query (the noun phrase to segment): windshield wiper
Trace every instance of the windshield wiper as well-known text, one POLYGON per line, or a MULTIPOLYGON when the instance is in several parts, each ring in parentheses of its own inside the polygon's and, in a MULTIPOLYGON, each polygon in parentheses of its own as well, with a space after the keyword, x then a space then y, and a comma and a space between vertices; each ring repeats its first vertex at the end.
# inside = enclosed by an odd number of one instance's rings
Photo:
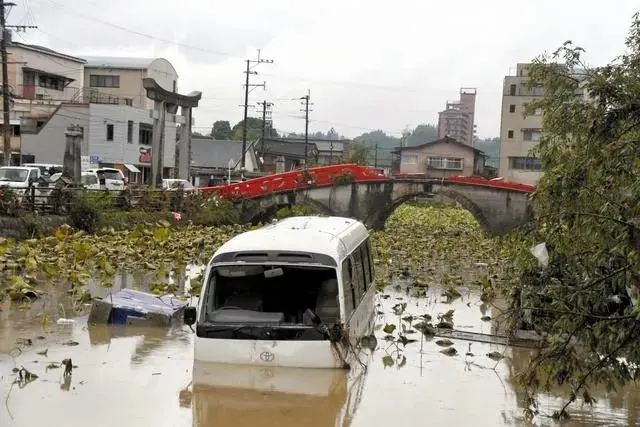
POLYGON ((249 336, 253 336, 257 338, 259 334, 255 334, 254 331, 255 329, 261 327, 258 325, 241 325, 237 326, 233 325, 229 325, 228 327, 222 327, 219 325, 213 326, 201 325, 202 329, 204 333, 209 334, 225 332, 229 332, 234 336, 239 332, 249 336), (245 329, 250 330, 246 333, 245 329))

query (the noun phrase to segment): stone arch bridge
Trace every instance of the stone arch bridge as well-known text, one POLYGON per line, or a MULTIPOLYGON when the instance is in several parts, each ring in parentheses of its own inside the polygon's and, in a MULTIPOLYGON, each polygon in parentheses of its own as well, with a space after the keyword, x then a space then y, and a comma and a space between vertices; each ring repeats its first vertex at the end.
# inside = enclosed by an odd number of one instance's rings
POLYGON ((503 235, 528 222, 532 215, 532 205, 529 197, 532 190, 515 189, 505 186, 454 181, 434 179, 429 180, 401 179, 393 179, 336 184, 329 186, 299 188, 275 192, 252 197, 243 204, 243 213, 248 220, 264 216, 282 207, 300 204, 309 204, 326 214, 356 218, 375 230, 384 227, 385 222, 395 209, 403 203, 418 196, 426 196, 441 195, 458 202, 471 213, 485 230, 491 235, 503 235))

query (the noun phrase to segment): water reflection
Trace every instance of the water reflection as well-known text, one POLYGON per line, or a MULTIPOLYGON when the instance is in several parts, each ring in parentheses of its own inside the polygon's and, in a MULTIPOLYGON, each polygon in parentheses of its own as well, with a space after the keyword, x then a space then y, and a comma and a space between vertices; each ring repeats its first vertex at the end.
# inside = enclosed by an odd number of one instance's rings
MULTIPOLYGON (((238 366, 231 367, 227 365, 195 362, 192 391, 193 426, 242 426, 247 425, 258 426, 349 426, 356 411, 364 379, 364 371, 357 369, 350 371, 323 369, 269 368, 262 367, 238 366)), ((183 398, 187 393, 181 395, 181 403, 183 398)))

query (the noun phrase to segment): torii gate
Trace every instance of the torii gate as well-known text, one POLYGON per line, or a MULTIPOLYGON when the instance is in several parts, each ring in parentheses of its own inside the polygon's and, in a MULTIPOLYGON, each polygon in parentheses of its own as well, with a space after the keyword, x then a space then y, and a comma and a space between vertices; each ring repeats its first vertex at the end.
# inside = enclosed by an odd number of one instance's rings
POLYGON ((153 118, 153 133, 152 137, 151 162, 152 184, 158 188, 162 187, 163 171, 165 117, 167 112, 171 114, 177 114, 177 108, 181 107, 181 134, 179 140, 179 147, 178 178, 190 180, 191 146, 192 109, 197 107, 202 95, 201 91, 194 91, 186 95, 164 89, 152 78, 143 78, 143 86, 147 93, 147 97, 154 101, 153 118))

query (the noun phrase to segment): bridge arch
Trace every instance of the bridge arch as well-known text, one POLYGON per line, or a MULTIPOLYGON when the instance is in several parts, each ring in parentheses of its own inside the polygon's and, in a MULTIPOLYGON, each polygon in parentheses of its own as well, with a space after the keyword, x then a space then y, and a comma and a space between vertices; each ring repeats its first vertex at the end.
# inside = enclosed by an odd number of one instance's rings
MULTIPOLYGON (((393 200, 391 203, 381 207, 364 220, 366 224, 376 230, 383 229, 387 220, 399 206, 417 197, 424 196, 432 196, 435 194, 422 191, 404 195, 393 200)), ((436 194, 447 198, 458 203, 465 209, 472 214, 483 230, 487 231, 491 231, 491 226, 482 210, 472 201, 467 197, 453 190, 447 189, 441 189, 436 194)))
POLYGON ((331 208, 321 201, 315 199, 308 194, 308 191, 293 191, 286 193, 282 193, 263 199, 259 202, 241 207, 243 214, 243 219, 247 222, 254 224, 272 219, 280 209, 297 205, 306 205, 311 206, 315 213, 325 216, 333 216, 337 214, 331 208))

